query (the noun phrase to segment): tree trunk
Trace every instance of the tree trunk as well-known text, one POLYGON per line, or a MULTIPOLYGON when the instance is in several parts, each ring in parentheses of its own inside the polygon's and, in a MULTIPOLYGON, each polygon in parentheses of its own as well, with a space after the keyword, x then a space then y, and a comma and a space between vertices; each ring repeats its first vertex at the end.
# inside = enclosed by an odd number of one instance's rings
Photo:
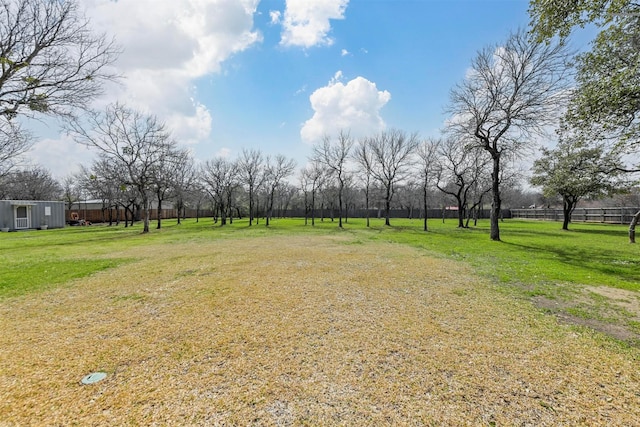
POLYGON ((639 211, 634 214, 634 215, 630 224, 629 229, 629 243, 635 243, 635 228, 637 224, 640 219, 640 211, 639 211))
POLYGON ((461 199, 458 199, 458 228, 465 228, 464 222, 465 216, 465 210, 462 203, 461 199))
POLYGON ((568 228, 571 218, 571 214, 573 210, 574 206, 572 201, 567 199, 568 198, 563 198, 563 223, 562 230, 568 230, 568 228))
POLYGON ((269 227, 270 222, 270 218, 272 214, 273 210, 274 197, 275 193, 275 188, 271 193, 269 201, 269 205, 267 211, 265 226, 269 227))
POLYGON ((423 202, 424 216, 424 220, 423 231, 428 231, 428 225, 427 221, 428 215, 428 197, 426 185, 423 188, 423 202))
POLYGON ((150 212, 149 201, 145 198, 142 205, 143 206, 144 224, 143 229, 143 233, 148 233, 149 231, 150 217, 150 212))
POLYGON ((390 226, 390 217, 389 219, 390 211, 390 203, 391 195, 390 197, 391 190, 390 192, 390 187, 387 187, 386 191, 385 210, 385 224, 386 226, 390 226))
POLYGON ((490 219, 490 239, 494 241, 500 241, 499 221, 500 219, 501 202, 499 186, 500 170, 500 157, 499 153, 492 153, 493 162, 492 179, 492 201, 490 219))
POLYGON ((311 210, 311 223, 312 227, 315 226, 315 190, 312 190, 311 210))
POLYGON ((367 183, 367 186, 365 190, 365 199, 366 219, 366 226, 369 227, 370 227, 370 222, 369 203, 369 186, 367 183))
POLYGON ((157 225, 156 229, 161 229, 162 205, 162 200, 158 198, 157 220, 157 225))
POLYGON ((349 204, 347 203, 345 204, 344 215, 344 222, 345 224, 348 223, 348 214, 349 204))
POLYGON ((220 226, 225 226, 227 222, 227 214, 225 206, 223 203, 220 203, 219 205, 219 209, 221 222, 220 226))
POLYGON ((253 195, 253 188, 251 185, 249 188, 249 226, 252 226, 254 217, 253 195))
POLYGON ((177 225, 180 225, 181 223, 181 214, 183 211, 183 202, 180 200, 178 200, 176 204, 177 210, 177 225))
POLYGON ((256 225, 260 225, 260 199, 256 200, 254 200, 254 203, 256 206, 255 210, 255 214, 253 218, 254 219, 256 220, 256 225))
POLYGON ((342 223, 343 215, 343 207, 342 194, 343 188, 342 190, 342 185, 341 183, 340 190, 338 195, 339 205, 339 228, 342 228, 343 226, 343 221, 342 223))

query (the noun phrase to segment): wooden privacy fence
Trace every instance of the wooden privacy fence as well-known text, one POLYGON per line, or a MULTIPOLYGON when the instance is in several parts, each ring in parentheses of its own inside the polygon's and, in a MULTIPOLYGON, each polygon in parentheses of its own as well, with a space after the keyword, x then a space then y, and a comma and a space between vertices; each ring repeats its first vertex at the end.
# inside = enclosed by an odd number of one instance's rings
MULTIPOLYGON (((640 207, 604 207, 602 208, 576 208, 573 213, 571 219, 572 222, 592 222, 618 224, 629 224, 634 214, 640 210, 640 207)), ((546 220, 559 221, 563 221, 563 213, 562 209, 511 209, 511 217, 516 218, 546 220)))
MULTIPOLYGON (((116 209, 75 209, 71 211, 67 210, 65 212, 67 222, 73 219, 80 219, 88 221, 92 223, 108 222, 111 214, 111 218, 114 222, 118 216, 116 209)), ((161 209, 161 219, 177 218, 177 210, 173 209, 161 209)), ((200 217, 211 216, 212 214, 211 209, 200 209, 198 216, 200 217)), ((188 218, 195 218, 197 214, 195 209, 187 209, 185 215, 188 218)), ((158 216, 158 209, 150 209, 150 220, 157 220, 158 216)), ((119 211, 119 215, 120 221, 124 221, 124 209, 120 208, 119 211)), ((141 220, 138 216, 135 220, 141 220)), ((138 215, 142 215, 141 211, 138 215)))

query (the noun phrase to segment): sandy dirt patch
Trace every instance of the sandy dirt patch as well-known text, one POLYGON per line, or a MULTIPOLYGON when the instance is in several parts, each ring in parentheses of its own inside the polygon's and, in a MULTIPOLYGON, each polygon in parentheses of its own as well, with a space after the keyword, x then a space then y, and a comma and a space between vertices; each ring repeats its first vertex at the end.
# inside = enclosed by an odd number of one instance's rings
POLYGON ((636 425, 640 419, 640 386, 635 353, 624 353, 597 334, 560 325, 525 302, 512 299, 453 262, 428 258, 422 251, 395 244, 352 244, 347 237, 306 236, 261 238, 134 249, 141 260, 48 292, 6 300, 0 304, 0 425, 403 425, 636 425), (97 370, 109 374, 106 379, 90 386, 79 383, 84 376, 97 370))

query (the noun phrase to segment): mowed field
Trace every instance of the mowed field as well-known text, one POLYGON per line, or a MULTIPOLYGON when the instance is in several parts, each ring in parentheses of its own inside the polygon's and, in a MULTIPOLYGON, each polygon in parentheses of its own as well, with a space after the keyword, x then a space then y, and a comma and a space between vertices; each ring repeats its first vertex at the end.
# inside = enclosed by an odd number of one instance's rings
MULTIPOLYGON (((341 232, 327 226, 299 230, 258 227, 234 224, 225 231, 208 224, 175 226, 147 235, 104 227, 0 235, 1 261, 8 266, 0 280, 4 290, 0 302, 0 426, 45 425, 376 425, 640 425, 639 347, 563 320, 535 302, 541 298, 566 303, 559 295, 575 295, 572 283, 558 283, 561 293, 549 291, 552 278, 525 284, 515 272, 513 282, 507 281, 510 265, 481 270, 458 251, 435 251, 424 245, 400 243, 402 231, 350 229, 341 232), (106 379, 84 386, 80 379, 93 372, 107 372, 106 379)), ((635 270, 628 268, 602 276, 616 276, 625 292, 633 292, 635 270)), ((436 231, 412 234, 404 240, 421 239, 460 238, 459 231, 436 231)), ((575 264, 561 258, 570 270, 575 264)), ((537 262, 530 248, 529 262, 537 262)))

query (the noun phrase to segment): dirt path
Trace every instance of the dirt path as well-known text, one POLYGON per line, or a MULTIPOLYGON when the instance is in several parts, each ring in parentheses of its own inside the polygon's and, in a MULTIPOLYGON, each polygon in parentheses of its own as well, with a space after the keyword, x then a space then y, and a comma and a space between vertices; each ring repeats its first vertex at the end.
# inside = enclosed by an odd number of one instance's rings
POLYGON ((621 353, 597 335, 563 326, 524 303, 511 299, 452 262, 430 259, 417 250, 394 244, 351 244, 346 238, 305 236, 250 239, 165 248, 135 249, 146 260, 102 273, 67 288, 0 302, 0 425, 458 425, 639 425, 640 375, 631 353, 621 353), (107 379, 92 385, 80 385, 82 377, 97 370, 107 372, 107 379), (161 264, 151 260, 160 252, 161 264))

